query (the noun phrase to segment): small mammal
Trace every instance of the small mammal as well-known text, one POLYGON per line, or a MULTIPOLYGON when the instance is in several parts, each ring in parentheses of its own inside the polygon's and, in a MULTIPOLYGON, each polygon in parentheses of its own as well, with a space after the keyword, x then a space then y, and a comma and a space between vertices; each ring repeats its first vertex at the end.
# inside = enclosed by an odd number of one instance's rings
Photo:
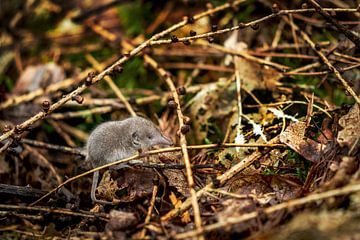
MULTIPOLYGON (((86 160, 89 161, 94 168, 125 158, 129 157, 135 154, 140 150, 143 150, 158 145, 163 145, 168 146, 173 144, 171 140, 165 137, 156 126, 153 122, 141 117, 132 117, 119 121, 111 121, 103 123, 96 127, 89 136, 86 147, 87 154, 86 155, 86 160)), ((93 202, 104 204, 111 204, 111 202, 99 200, 96 199, 95 192, 97 187, 99 175, 99 171, 94 172, 91 191, 91 198, 93 202)), ((127 164, 120 164, 117 169, 123 168, 127 164)))

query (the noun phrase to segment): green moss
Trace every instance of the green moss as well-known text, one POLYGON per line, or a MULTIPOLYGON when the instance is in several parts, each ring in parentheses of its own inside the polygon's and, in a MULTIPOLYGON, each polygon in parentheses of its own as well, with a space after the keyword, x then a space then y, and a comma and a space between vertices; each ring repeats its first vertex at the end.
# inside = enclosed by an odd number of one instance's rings
POLYGON ((13 80, 8 76, 4 75, 0 75, 0 84, 5 86, 7 91, 10 92, 11 92, 14 86, 14 80, 13 80))
POLYGON ((152 22, 156 15, 151 10, 152 2, 150 1, 145 2, 137 0, 129 4, 123 4, 118 7, 118 13, 121 19, 121 25, 123 26, 126 33, 129 37, 133 37, 144 33, 147 25, 152 22))

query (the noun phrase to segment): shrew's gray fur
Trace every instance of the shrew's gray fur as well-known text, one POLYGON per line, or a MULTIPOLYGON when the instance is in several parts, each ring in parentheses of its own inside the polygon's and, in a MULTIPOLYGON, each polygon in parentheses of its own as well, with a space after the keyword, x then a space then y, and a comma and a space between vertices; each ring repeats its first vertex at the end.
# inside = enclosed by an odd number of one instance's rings
MULTIPOLYGON (((122 159, 129 157, 137 153, 137 151, 146 149, 158 145, 172 145, 172 141, 164 136, 156 126, 156 125, 149 120, 141 117, 133 117, 120 121, 110 121, 101 124, 93 130, 88 139, 86 148, 87 154, 86 158, 92 165, 92 167, 97 167, 122 159)), ((104 204, 111 204, 110 202, 98 200, 96 199, 95 192, 98 184, 99 172, 94 172, 91 193, 91 197, 92 201, 104 204)))

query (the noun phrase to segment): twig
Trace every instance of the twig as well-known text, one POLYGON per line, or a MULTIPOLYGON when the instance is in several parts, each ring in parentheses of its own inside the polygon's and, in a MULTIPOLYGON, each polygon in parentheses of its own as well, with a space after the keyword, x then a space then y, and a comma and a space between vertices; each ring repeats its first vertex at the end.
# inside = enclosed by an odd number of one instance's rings
MULTIPOLYGON (((316 45, 311 39, 304 31, 300 30, 298 26, 295 23, 294 26, 295 27, 297 31, 299 31, 301 36, 311 47, 319 56, 322 60, 327 66, 331 72, 333 72, 338 79, 343 85, 345 88, 355 100, 359 105, 360 103, 360 98, 350 86, 347 81, 343 78, 338 70, 334 67, 323 53, 317 49, 316 45)), ((286 21, 288 21, 287 17, 286 19, 285 17, 286 21)))
POLYGON ((0 155, 2 153, 12 144, 13 140, 14 139, 11 139, 7 141, 0 149, 0 155))
POLYGON ((120 3, 125 2, 122 0, 115 0, 108 2, 101 5, 93 8, 87 9, 83 11, 79 14, 71 19, 73 20, 73 21, 77 23, 81 22, 90 17, 94 15, 99 15, 103 12, 115 6, 120 3))
POLYGON ((32 211, 36 211, 52 213, 69 215, 71 216, 75 216, 91 218, 99 218, 103 220, 107 220, 109 218, 108 214, 99 213, 89 212, 82 211, 81 213, 68 210, 69 209, 64 209, 58 208, 56 209, 44 207, 21 206, 5 204, 0 204, 0 209, 22 210, 32 211))
POLYGON ((356 45, 359 50, 360 48, 360 40, 359 36, 358 36, 351 31, 346 28, 342 25, 340 24, 323 8, 314 0, 307 0, 316 10, 318 12, 329 22, 331 23, 341 32, 351 41, 356 45))
POLYGON ((46 157, 44 157, 41 153, 36 150, 25 144, 24 143, 24 148, 34 155, 39 161, 41 163, 38 165, 42 165, 50 170, 50 174, 51 172, 54 176, 56 180, 57 184, 61 184, 62 180, 62 179, 58 173, 57 172, 54 166, 48 161, 46 157))
POLYGON ((60 122, 55 121, 52 119, 47 119, 47 120, 59 135, 64 139, 67 144, 68 145, 72 147, 76 147, 76 145, 69 135, 65 132, 63 130, 59 123, 60 122))
MULTIPOLYGON (((245 169, 262 156, 261 152, 257 151, 248 156, 232 167, 223 174, 222 175, 217 177, 217 180, 220 186, 224 185, 227 181, 237 174, 245 169)), ((191 205, 191 199, 189 198, 183 202, 181 206, 168 212, 168 213, 161 217, 162 222, 163 221, 167 221, 172 218, 180 215, 188 209, 191 205)), ((210 183, 198 191, 196 192, 197 198, 200 198, 204 193, 208 191, 214 187, 213 183, 210 183)), ((270 144, 275 144, 279 143, 279 136, 276 137, 269 141, 270 144)))
POLYGON ((209 48, 213 48, 228 54, 234 55, 235 56, 239 56, 251 61, 268 66, 273 67, 281 71, 284 71, 290 69, 290 67, 276 63, 259 58, 253 56, 244 51, 240 51, 227 48, 224 47, 216 44, 200 43, 196 43, 202 46, 205 46, 209 48))
MULTIPOLYGON (((348 194, 360 191, 360 185, 358 182, 357 184, 353 184, 340 188, 320 193, 314 193, 302 198, 292 200, 285 202, 266 208, 261 211, 266 214, 270 214, 285 209, 289 209, 309 203, 329 198, 348 194)), ((219 222, 205 226, 204 226, 202 231, 198 230, 191 231, 175 235, 175 239, 191 238, 205 233, 225 227, 226 227, 246 221, 255 218, 259 216, 259 211, 254 211, 252 212, 243 214, 239 217, 230 217, 225 219, 221 222, 219 222)))
POLYGON ((67 119, 71 118, 86 117, 96 114, 101 114, 113 112, 113 111, 118 108, 111 106, 100 106, 102 107, 97 107, 90 109, 82 110, 73 112, 55 113, 50 114, 48 118, 54 119, 57 120, 67 119))
POLYGON ((197 229, 201 229, 202 225, 201 221, 200 210, 196 196, 196 192, 194 188, 195 184, 191 167, 191 164, 187 148, 187 141, 184 133, 182 129, 186 127, 184 123, 184 116, 182 112, 178 93, 176 88, 171 78, 171 75, 157 64, 152 58, 145 54, 143 59, 164 79, 170 90, 177 106, 176 110, 178 118, 179 124, 179 130, 178 132, 180 136, 180 143, 183 157, 186 168, 186 173, 191 200, 193 208, 194 213, 195 225, 197 229))
MULTIPOLYGON (((134 166, 138 166, 147 168, 166 169, 183 169, 187 167, 183 164, 173 164, 155 163, 133 163, 135 164, 130 163, 127 165, 134 166)), ((220 164, 199 164, 195 165, 191 165, 192 169, 198 169, 215 168, 220 168, 224 167, 220 164)))
POLYGON ((190 63, 163 63, 162 66, 166 69, 192 69, 207 70, 212 71, 229 72, 233 73, 234 71, 232 68, 221 66, 206 64, 200 64, 194 63, 196 64, 190 63))
POLYGON ((9 98, 5 101, 1 103, 0 104, 0 110, 25 102, 33 100, 34 98, 52 93, 62 89, 65 89, 72 86, 77 83, 81 80, 85 78, 90 70, 88 69, 80 73, 75 77, 66 79, 60 82, 56 83, 54 83, 44 88, 40 88, 33 91, 29 93, 18 96, 11 97, 9 98))
POLYGON ((1 196, 9 195, 17 197, 34 198, 38 198, 42 196, 42 195, 46 193, 45 191, 26 186, 19 186, 4 184, 0 184, 0 192, 1 196))
POLYGON ((85 156, 86 154, 79 149, 77 148, 73 148, 65 146, 51 144, 34 140, 28 139, 21 139, 21 143, 23 143, 36 147, 49 149, 63 152, 77 155, 85 156))
POLYGON ((151 215, 155 204, 156 197, 158 190, 158 185, 156 184, 154 184, 152 193, 152 197, 151 198, 150 203, 146 217, 144 223, 144 227, 140 234, 140 239, 142 239, 144 238, 146 234, 146 230, 145 226, 148 225, 151 219, 151 215))
MULTIPOLYGON (((90 170, 84 173, 80 174, 68 179, 55 188, 50 191, 39 199, 30 205, 31 206, 32 206, 49 196, 63 186, 77 179, 97 171, 104 169, 108 167, 117 165, 121 163, 129 162, 130 161, 144 156, 139 154, 137 154, 128 158, 122 159, 90 170)), ((286 147, 286 145, 282 144, 275 143, 265 144, 240 144, 228 143, 226 144, 209 144, 203 145, 187 146, 188 149, 209 149, 227 147, 286 147)), ((165 148, 157 150, 148 151, 144 155, 153 155, 161 153, 177 151, 181 151, 181 147, 172 147, 168 148, 165 148)))
MULTIPOLYGON (((120 90, 109 76, 105 76, 105 80, 117 96, 122 102, 125 106, 125 107, 131 115, 132 116, 136 116, 136 114, 132 107, 127 100, 120 90)), ((104 66, 97 61, 91 54, 86 54, 85 58, 90 62, 97 71, 102 71, 104 67, 104 66)))
MULTIPOLYGON (((110 66, 100 73, 94 77, 89 79, 91 84, 95 84, 101 80, 107 75, 111 74, 114 70, 116 68, 122 65, 130 59, 142 51, 149 46, 152 41, 155 41, 168 34, 188 24, 188 20, 187 18, 176 24, 159 33, 154 35, 149 39, 139 45, 128 54, 122 57, 110 66)), ((79 95, 88 88, 88 84, 83 84, 73 91, 66 95, 58 101, 50 106, 46 112, 40 112, 14 128, 0 136, 0 142, 6 139, 15 134, 15 128, 17 133, 25 130, 31 125, 47 116, 50 113, 62 106, 68 101, 79 95)), ((245 0, 238 0, 231 3, 227 3, 215 8, 206 11, 196 15, 193 17, 194 21, 195 21, 209 15, 226 9, 239 4, 245 0)))
MULTIPOLYGON (((199 39, 207 38, 238 30, 242 28, 250 27, 251 26, 255 24, 258 24, 271 19, 280 15, 285 15, 297 13, 309 12, 313 12, 316 10, 314 9, 294 9, 290 10, 280 10, 279 12, 270 14, 261 18, 252 21, 247 23, 241 23, 240 25, 222 29, 220 30, 205 33, 194 36, 178 38, 176 42, 187 42, 199 39)), ((156 45, 169 44, 173 42, 173 40, 171 39, 168 39, 164 40, 158 40, 150 41, 149 44, 153 46, 156 45)), ((355 12, 358 10, 356 9, 347 9, 331 8, 326 10, 329 10, 327 11, 351 12, 355 12)))

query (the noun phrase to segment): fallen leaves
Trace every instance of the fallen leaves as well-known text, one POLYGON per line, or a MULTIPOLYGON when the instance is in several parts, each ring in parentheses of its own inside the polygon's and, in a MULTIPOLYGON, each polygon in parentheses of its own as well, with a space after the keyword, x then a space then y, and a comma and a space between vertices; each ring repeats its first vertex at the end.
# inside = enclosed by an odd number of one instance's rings
POLYGON ((288 127, 287 127, 285 131, 280 134, 280 141, 288 146, 293 150, 298 153, 306 159, 313 162, 319 162, 326 148, 326 145, 319 143, 312 139, 305 136, 306 130, 306 122, 297 122, 292 124, 288 127))

